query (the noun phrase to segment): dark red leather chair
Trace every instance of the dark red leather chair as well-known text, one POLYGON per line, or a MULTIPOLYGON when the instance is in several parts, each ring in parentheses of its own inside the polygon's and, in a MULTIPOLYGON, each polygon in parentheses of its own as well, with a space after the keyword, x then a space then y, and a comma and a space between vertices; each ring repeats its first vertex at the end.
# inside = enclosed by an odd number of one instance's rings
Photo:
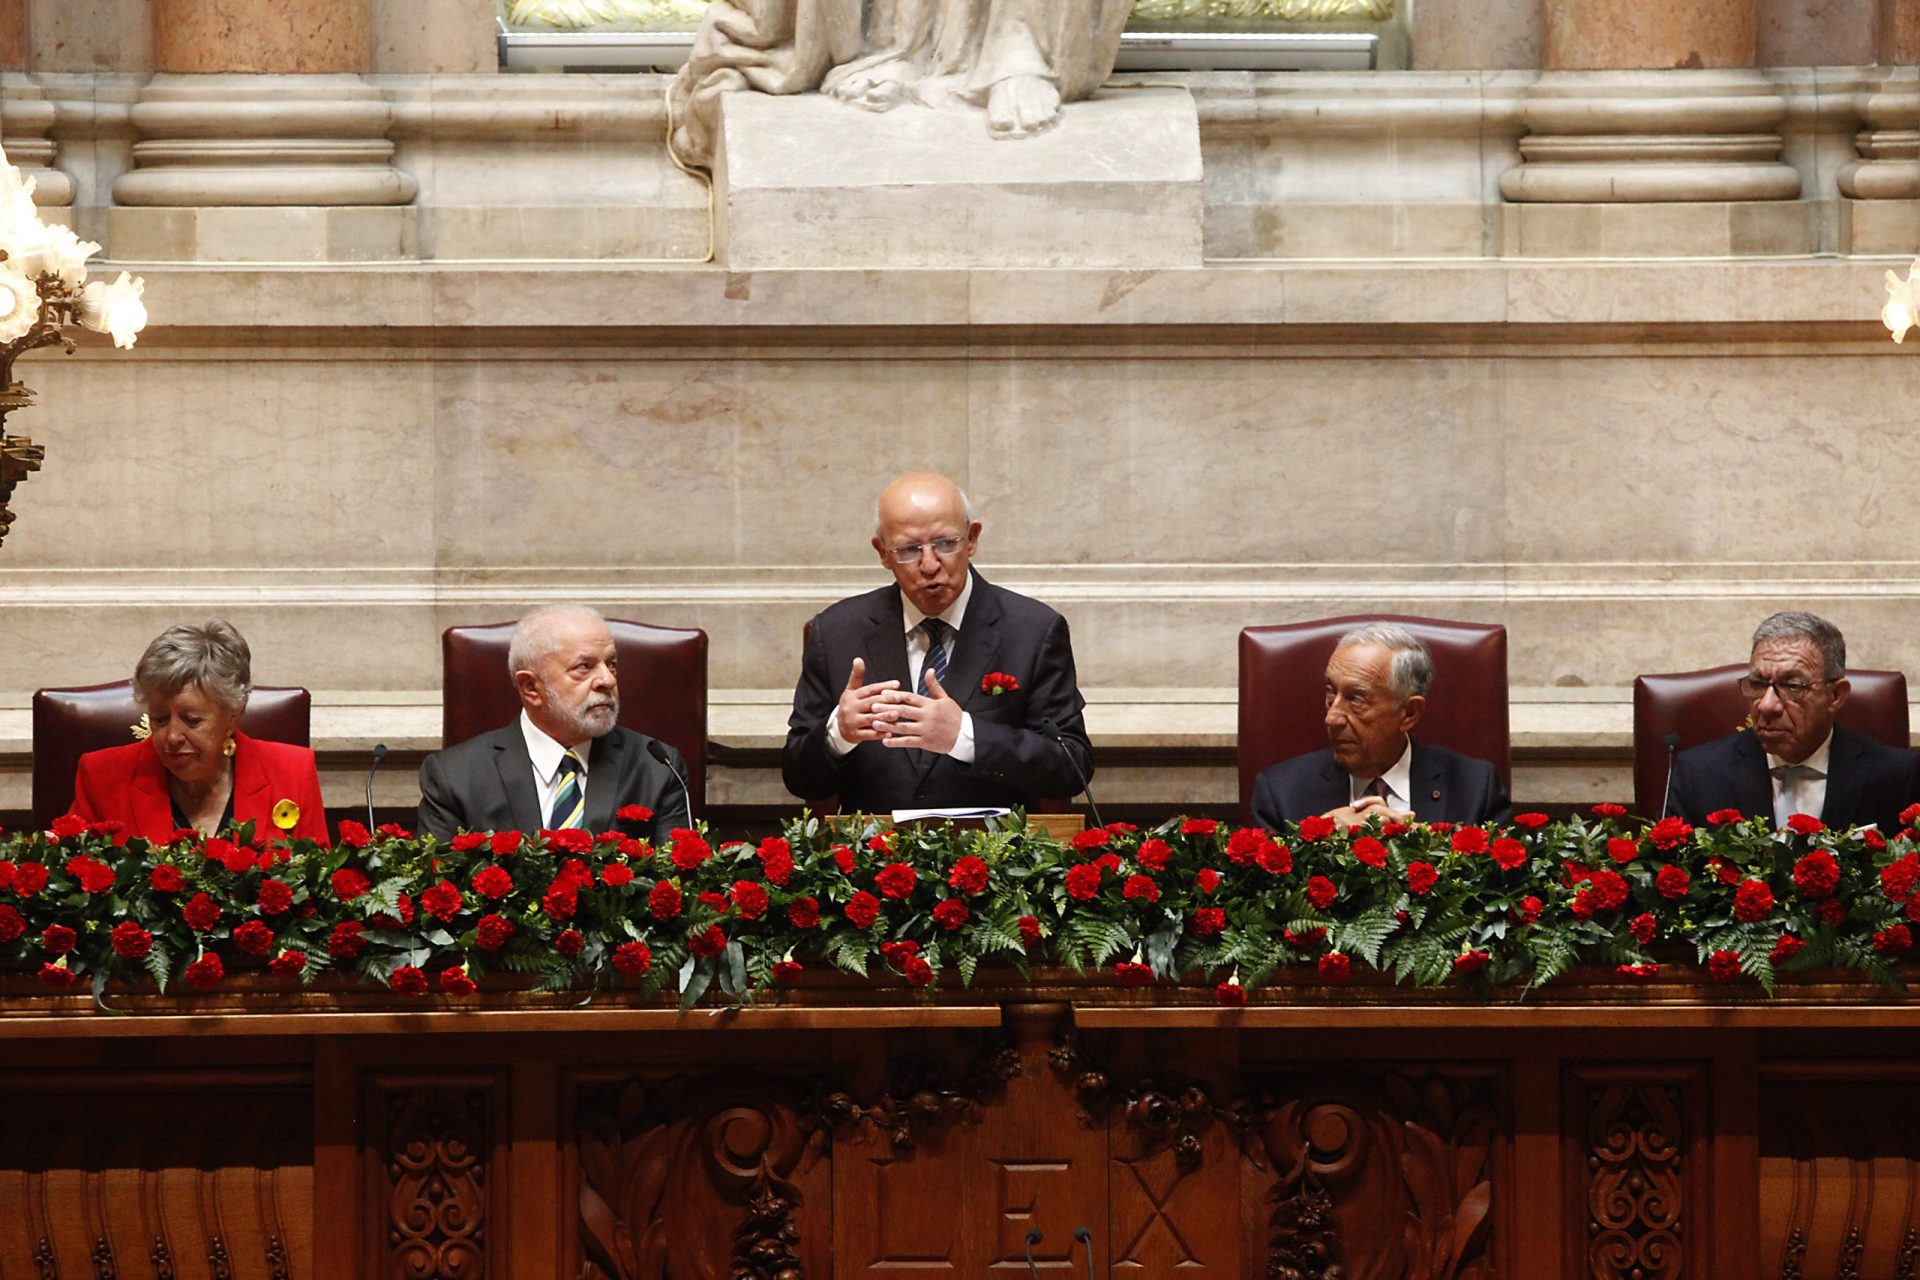
POLYGON ((1265 767, 1326 747, 1324 685, 1325 667, 1341 635, 1369 623, 1390 623, 1403 627, 1427 644, 1436 674, 1416 736, 1493 764, 1511 793, 1507 634, 1504 626, 1390 615, 1364 615, 1244 629, 1240 634, 1238 749, 1241 813, 1248 816, 1255 782, 1265 767))
MULTIPOLYGON (((1750 670, 1745 663, 1683 673, 1641 675, 1634 682, 1634 793, 1636 813, 1649 817, 1657 816, 1665 802, 1668 767, 1667 733, 1677 735, 1676 753, 1734 732, 1745 723, 1750 708, 1735 682, 1750 670)), ((1903 750, 1911 746, 1907 680, 1903 672, 1872 670, 1849 670, 1851 693, 1835 719, 1843 727, 1903 750)))
MULTIPOLYGON (((143 714, 133 697, 130 680, 88 687, 39 689, 33 696, 31 713, 33 753, 32 811, 36 827, 43 830, 72 806, 75 776, 79 759, 85 753, 135 741, 133 730, 143 714)), ((305 688, 255 687, 238 727, 250 737, 310 747, 311 696, 305 688)))
MULTIPOLYGON (((668 628, 610 619, 607 624, 615 640, 621 692, 620 724, 673 746, 684 757, 693 818, 704 814, 708 732, 708 637, 702 630, 668 628)), ((507 653, 516 621, 497 624, 448 628, 443 635, 443 746, 450 746, 505 725, 517 716, 521 706, 508 672, 507 653)))

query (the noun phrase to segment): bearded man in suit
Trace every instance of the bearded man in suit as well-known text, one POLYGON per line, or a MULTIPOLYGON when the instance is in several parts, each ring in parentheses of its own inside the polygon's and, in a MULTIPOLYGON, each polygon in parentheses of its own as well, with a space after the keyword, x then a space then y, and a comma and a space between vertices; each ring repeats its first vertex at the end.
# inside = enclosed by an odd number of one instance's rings
POLYGON ((782 760, 787 789, 807 801, 838 795, 842 809, 883 813, 900 808, 1029 806, 1040 798, 1076 795, 1093 773, 1067 622, 1050 607, 990 583, 971 567, 982 528, 961 488, 945 476, 916 472, 896 479, 879 497, 871 546, 894 583, 840 602, 818 614, 810 626, 782 760))

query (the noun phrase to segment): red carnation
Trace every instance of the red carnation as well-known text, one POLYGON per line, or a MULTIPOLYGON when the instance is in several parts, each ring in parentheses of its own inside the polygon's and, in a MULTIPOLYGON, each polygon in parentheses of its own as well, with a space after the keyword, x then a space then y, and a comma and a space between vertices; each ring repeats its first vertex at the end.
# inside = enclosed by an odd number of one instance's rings
POLYGON ((917 941, 909 939, 882 942, 879 947, 881 954, 888 963, 897 967, 903 964, 906 958, 920 953, 921 947, 917 941))
POLYGON ((539 836, 553 851, 565 854, 580 855, 590 852, 593 845, 592 834, 580 828, 564 828, 562 829, 544 829, 539 832, 539 836))
POLYGON ((1161 895, 1156 883, 1147 875, 1135 875, 1128 878, 1123 887, 1123 898, 1130 900, 1144 900, 1149 903, 1157 903, 1161 895))
POLYGON ((488 913, 480 918, 475 927, 475 943, 481 949, 488 952, 496 952, 506 945, 517 933, 517 928, 512 921, 496 913, 488 913))
POLYGON ((777 983, 785 985, 794 983, 800 978, 804 971, 804 967, 801 963, 790 960, 783 960, 773 964, 771 973, 773 980, 777 983))
POLYGON ((1101 885, 1102 873, 1099 866, 1092 864, 1079 864, 1068 869, 1065 879, 1065 885, 1070 895, 1077 900, 1089 900, 1097 894, 1101 885))
POLYGON ((1213 936, 1223 931, 1226 923, 1226 917, 1223 908, 1203 907, 1195 909, 1192 925, 1192 931, 1195 936, 1213 936))
POLYGON ((634 873, 631 867, 622 862, 614 862, 601 869, 601 882, 609 887, 623 887, 633 881, 634 873))
POLYGON ((1453 852, 1465 855, 1477 855, 1487 851, 1490 840, 1488 832, 1478 827, 1466 826, 1458 829, 1451 834, 1450 845, 1453 852))
POLYGON ((1451 965, 1455 972, 1462 975, 1467 975, 1478 971, 1486 966, 1491 958, 1487 953, 1476 950, 1469 950, 1455 957, 1451 965))
POLYGON ((242 874, 250 870, 259 862, 259 858, 253 849, 218 839, 208 839, 205 848, 206 856, 211 860, 217 861, 231 874, 242 874))
POLYGON ((1547 814, 1536 812, 1526 812, 1514 816, 1513 823, 1517 826, 1529 829, 1536 829, 1547 824, 1550 820, 1547 814))
POLYGON ((1297 824, 1300 837, 1304 841, 1315 842, 1325 839, 1333 834, 1336 828, 1335 820, 1319 815, 1307 815, 1297 824))
POLYGON ((982 677, 981 691, 992 697, 1018 691, 1019 687, 1018 681, 1013 675, 1003 672, 991 672, 982 677))
POLYGON ((578 956, 585 946, 585 938, 576 930, 569 928, 556 935, 553 948, 562 956, 572 958, 578 956))
POLYGON ((1826 825, 1816 817, 1802 813, 1796 813, 1789 816, 1786 824, 1788 829, 1797 834, 1808 836, 1814 835, 1826 830, 1826 825))
POLYGON ((1619 976, 1632 980, 1645 981, 1657 977, 1659 970, 1659 964, 1650 962, 1623 963, 1616 966, 1616 972, 1619 976))
POLYGON ((1149 838, 1140 845, 1135 854, 1136 861, 1146 870, 1155 871, 1164 869, 1168 863, 1172 852, 1171 847, 1163 840, 1156 838, 1149 838))
POLYGON ((1291 872, 1293 865, 1292 852, 1288 847, 1269 840, 1259 850, 1256 856, 1258 863, 1263 870, 1273 875, 1283 875, 1291 872))
POLYGON ((932 920, 943 929, 950 932, 959 929, 969 921, 970 913, 964 901, 957 898, 948 898, 940 901, 933 908, 931 914, 932 920))
POLYGON ((1351 962, 1349 955, 1335 951, 1330 951, 1320 956, 1317 962, 1317 972, 1323 980, 1336 982, 1345 980, 1350 976, 1351 962))
POLYGON ((1338 898, 1338 888, 1332 880, 1324 876, 1317 876, 1310 877, 1305 892, 1308 902, 1317 909, 1324 909, 1338 898))
POLYGON ((867 891, 862 890, 855 893, 844 909, 847 919, 857 928, 863 930, 870 929, 878 917, 880 909, 879 900, 867 891))
POLYGON ((79 855, 69 860, 65 869, 78 883, 82 891, 89 895, 106 891, 112 887, 115 881, 115 873, 110 867, 96 859, 85 855, 79 855))
POLYGON ((1782 934, 1770 952, 1770 961, 1776 965, 1784 964, 1805 948, 1805 942, 1791 934, 1782 934))
POLYGON ((489 841, 489 849, 494 856, 505 856, 517 853, 523 842, 523 834, 518 831, 496 832, 489 841))
POLYGON ((371 888, 371 882, 365 873, 355 868, 344 867, 333 872, 330 878, 330 886, 335 896, 343 902, 351 902, 369 892, 371 888))
POLYGON ((718 925, 710 925, 705 930, 691 936, 689 940, 689 950, 695 957, 711 957, 720 955, 727 947, 727 937, 718 925))
POLYGON ((1866 848, 1876 852, 1884 850, 1888 847, 1886 839, 1877 828, 1869 826, 1859 830, 1858 834, 1866 848))
POLYGON ((819 904, 815 897, 807 896, 796 899, 788 905, 787 912, 789 921, 793 927, 801 929, 813 929, 818 925, 820 917, 819 904))
POLYGON ((650 823, 654 816, 654 812, 648 807, 637 804, 627 804, 616 810, 615 816, 618 821, 637 824, 650 823))
POLYGON ((711 846, 695 831, 684 828, 676 828, 671 831, 670 858, 677 869, 688 872, 702 864, 711 854, 711 846))
POLYGON ((1662 867, 1655 877, 1655 885, 1658 892, 1667 899, 1676 900, 1686 897, 1690 890, 1690 877, 1684 869, 1670 864, 1662 867))
POLYGON ((1039 921, 1034 916, 1020 916, 1016 922, 1016 926, 1024 948, 1030 949, 1039 944, 1042 938, 1039 921))
POLYGON ((1877 932, 1873 935, 1873 950, 1877 953, 1892 957, 1905 955, 1912 947, 1911 931, 1906 924, 1895 924, 1883 931, 1877 932))
POLYGON ((247 955, 264 958, 272 952, 274 937, 271 929, 258 920, 248 920, 237 926, 232 932, 232 940, 236 948, 247 955))
POLYGON ((1290 929, 1283 929, 1282 934, 1283 940, 1287 945, 1303 950, 1315 949, 1325 941, 1327 931, 1324 926, 1315 926, 1302 932, 1297 932, 1290 929))
POLYGON ((189 987, 202 990, 211 989, 218 986, 225 977, 224 967, 218 954, 207 952, 186 966, 182 974, 183 979, 189 987))
POLYGON ((1831 897, 1838 887, 1840 876, 1840 866, 1833 854, 1825 850, 1816 850, 1801 858, 1793 867, 1793 877, 1796 888, 1803 897, 1817 901, 1831 897))
POLYGON ((543 910, 554 921, 566 921, 576 913, 578 906, 578 892, 571 881, 563 877, 555 880, 543 895, 541 901, 543 910))
POLYGON ((304 971, 308 961, 306 954, 298 950, 284 949, 266 965, 268 973, 277 977, 295 977, 304 971))
POLYGON ((1120 857, 1112 852, 1108 852, 1100 855, 1092 860, 1092 865, 1099 867, 1102 871, 1111 874, 1118 874, 1122 865, 1120 857))
POLYGON ((1079 851, 1106 846, 1110 842, 1111 833, 1102 826, 1079 831, 1071 839, 1071 847, 1079 851))
POLYGON ((467 972, 464 966, 451 966, 439 972, 438 985, 443 993, 455 996, 465 996, 474 994, 477 990, 477 985, 467 972))
POLYGON ((1625 905, 1630 892, 1630 887, 1625 879, 1616 872, 1602 869, 1592 873, 1588 882, 1594 897, 1594 904, 1599 911, 1614 911, 1625 905))
POLYGON ((650 915, 657 920, 667 920, 677 917, 681 912, 683 904, 683 896, 678 886, 669 880, 659 880, 648 894, 648 906, 650 915))
POLYGON ((974 855, 968 855, 959 859, 954 865, 948 878, 949 886, 964 894, 978 894, 986 889, 989 879, 989 868, 984 860, 974 855))
POLYGON ((865 845, 869 852, 886 857, 890 857, 892 852, 891 845, 891 832, 880 832, 868 838, 865 845))
POLYGON ((1617 864, 1624 865, 1633 862, 1640 854, 1640 845, 1636 839, 1625 837, 1612 837, 1607 840, 1607 851, 1611 860, 1617 864))
POLYGON ((185 881, 177 867, 170 863, 159 863, 152 868, 149 875, 150 887, 157 892, 177 892, 185 889, 185 881))
POLYGON ((77 981, 78 975, 63 963, 45 962, 41 967, 38 977, 42 986, 55 990, 64 989, 77 981))
POLYGON ((1602 803, 1591 806, 1591 813, 1602 818, 1617 818, 1624 817, 1627 811, 1624 806, 1614 803, 1602 803))
POLYGON ((56 841, 80 836, 86 832, 87 824, 85 820, 73 814, 66 814, 54 819, 50 830, 56 841))
POLYGON ((1920 881, 1920 854, 1910 852, 1881 869, 1880 880, 1884 896, 1895 902, 1903 902, 1911 897, 1920 881))
POLYGON ((48 881, 48 870, 43 864, 36 862, 20 862, 16 869, 13 887, 15 894, 23 900, 37 896, 45 887, 48 881))
POLYGON ((26 928, 26 920, 19 911, 10 905, 0 905, 0 944, 9 944, 23 936, 26 928))
POLYGON ((444 879, 420 893, 420 906, 437 919, 443 922, 449 921, 463 907, 464 899, 457 886, 449 880, 444 879))
POLYGON ((917 876, 913 868, 906 863, 896 862, 885 866, 875 877, 875 885, 886 898, 903 899, 911 895, 917 882, 917 876))
POLYGON ((1180 828, 1180 833, 1184 835, 1211 836, 1216 833, 1220 824, 1216 820, 1189 818, 1184 820, 1180 828))
POLYGON ((1115 976, 1122 986, 1137 987, 1150 985, 1153 981, 1153 974, 1149 965, 1131 962, 1117 962, 1114 967, 1115 976))
POLYGON ((769 883, 784 887, 789 883, 794 868, 788 841, 777 838, 770 838, 762 841, 758 851, 763 873, 769 883))
POLYGON ((769 898, 766 890, 758 883, 747 880, 737 880, 732 887, 731 896, 732 905, 743 919, 754 920, 764 915, 769 905, 769 898))
POLYGON ((205 893, 201 892, 194 895, 182 908, 182 916, 191 929, 197 932, 206 932, 219 922, 221 915, 220 907, 205 893))
POLYGON ((1527 849, 1520 841, 1506 837, 1493 840, 1490 850, 1492 860, 1502 871, 1512 871, 1525 864, 1528 859, 1527 849))
POLYGON ((829 851, 838 870, 844 875, 851 875, 855 869, 856 861, 855 855, 852 849, 845 845, 836 845, 829 851))
POLYGON ((473 875, 472 886, 475 892, 488 899, 497 900, 506 896, 512 892, 514 884, 511 874, 496 864, 486 864, 473 875))
POLYGON ((71 951, 77 942, 77 932, 70 927, 59 924, 48 925, 41 936, 42 947, 48 955, 61 955, 71 951))
POLYGON ((1739 921, 1749 923, 1765 919, 1773 910, 1776 903, 1771 890, 1763 881, 1748 879, 1740 883, 1735 893, 1733 911, 1734 918, 1739 921))
POLYGON ((1437 885, 1439 877, 1435 868, 1424 861, 1413 861, 1408 864, 1406 871, 1408 890, 1415 895, 1425 895, 1437 885))
POLYGON ((1848 907, 1838 899, 1830 899, 1819 904, 1816 910, 1817 919, 1824 925, 1839 926, 1848 919, 1848 907))
POLYGON ((1263 830, 1252 828, 1242 828, 1233 832, 1227 841, 1226 852, 1229 860, 1240 866, 1253 862, 1264 848, 1273 844, 1272 837, 1263 830))
POLYGON ((1739 953, 1729 950, 1717 950, 1708 959, 1708 969, 1711 979, 1716 982, 1731 982, 1736 980, 1743 974, 1739 953))
POLYGON ((389 976, 389 987, 394 994, 409 996, 420 996, 426 994, 429 988, 427 977, 423 970, 413 965, 403 965, 395 968, 389 976))
POLYGON ((366 949, 367 941, 363 935, 365 926, 356 920, 335 924, 328 941, 328 955, 337 960, 350 960, 358 958, 366 949))
POLYGON ((928 961, 918 955, 907 958, 902 966, 902 973, 911 988, 924 988, 933 981, 933 971, 928 961))
POLYGON ((652 961, 651 950, 644 941, 634 940, 621 945, 612 953, 611 964, 615 970, 628 977, 640 977, 650 969, 652 961))
POLYGON ((1521 922, 1530 923, 1537 921, 1544 908, 1544 904, 1539 897, 1530 895, 1522 899, 1519 905, 1521 922))
POLYGON ((1247 993, 1241 984, 1236 981, 1225 981, 1218 984, 1215 989, 1216 1002, 1220 1005, 1228 1007, 1244 1006, 1247 1000, 1247 993))
POLYGON ((355 849, 361 849, 371 842, 372 834, 368 829, 355 821, 349 819, 341 822, 339 832, 341 843, 355 849))
POLYGON ((1693 834, 1693 828, 1682 819, 1676 816, 1670 816, 1659 821, 1648 831, 1647 838, 1654 846, 1664 852, 1669 852, 1690 840, 1693 834))
POLYGON ((1221 879, 1218 872, 1210 868, 1202 868, 1196 874, 1196 884, 1202 893, 1210 895, 1218 888, 1221 879))
POLYGON ((1724 808, 1707 814, 1707 822, 1711 825, 1716 826, 1729 825, 1742 821, 1745 815, 1737 808, 1724 808))
POLYGON ((277 915, 288 911, 292 907, 293 897, 291 888, 279 879, 268 878, 261 881, 257 896, 258 905, 263 913, 269 915, 277 915))
MULTIPOLYGON (((1410 824, 1395 821, 1383 822, 1380 829, 1381 836, 1385 838, 1392 838, 1405 834, 1410 828, 1410 824)), ((1438 831, 1449 825, 1436 823, 1431 825, 1433 830, 1438 831)))
POLYGON ((470 852, 478 849, 488 843, 488 837, 485 833, 477 832, 462 832, 452 837, 449 847, 456 852, 470 852))
POLYGON ((1352 849, 1355 858, 1364 865, 1379 868, 1386 866, 1388 858, 1387 848, 1381 841, 1371 836, 1363 836, 1354 841, 1352 849))
POLYGON ((1629 922, 1629 931, 1638 942, 1644 945, 1652 942, 1657 933, 1657 919, 1650 913, 1641 913, 1629 922))

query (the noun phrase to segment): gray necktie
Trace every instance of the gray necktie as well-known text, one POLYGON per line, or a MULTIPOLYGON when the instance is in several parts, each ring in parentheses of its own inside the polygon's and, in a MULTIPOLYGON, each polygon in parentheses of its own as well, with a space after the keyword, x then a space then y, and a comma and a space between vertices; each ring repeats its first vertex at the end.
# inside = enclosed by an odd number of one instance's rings
POLYGON ((1783 764, 1772 768, 1769 773, 1781 783, 1779 794, 1774 803, 1775 829, 1784 829, 1788 818, 1793 814, 1807 812, 1804 789, 1807 783, 1826 777, 1824 773, 1805 764, 1783 764))

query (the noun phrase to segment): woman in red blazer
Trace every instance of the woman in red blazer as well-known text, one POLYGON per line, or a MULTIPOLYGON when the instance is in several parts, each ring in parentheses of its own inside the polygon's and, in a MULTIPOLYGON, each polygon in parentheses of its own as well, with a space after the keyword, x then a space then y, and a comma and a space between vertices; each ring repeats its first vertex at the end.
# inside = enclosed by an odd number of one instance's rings
POLYGON ((120 821, 119 843, 136 836, 162 842, 183 827, 210 835, 240 822, 253 821, 255 836, 269 839, 282 831, 273 820, 276 807, 291 804, 292 824, 285 835, 328 843, 314 754, 309 748, 252 739, 235 728, 251 691, 249 647, 234 627, 217 619, 203 627, 181 626, 166 631, 150 645, 134 671, 134 697, 146 708, 151 734, 146 741, 84 754, 78 765, 72 814, 90 823, 120 821))

